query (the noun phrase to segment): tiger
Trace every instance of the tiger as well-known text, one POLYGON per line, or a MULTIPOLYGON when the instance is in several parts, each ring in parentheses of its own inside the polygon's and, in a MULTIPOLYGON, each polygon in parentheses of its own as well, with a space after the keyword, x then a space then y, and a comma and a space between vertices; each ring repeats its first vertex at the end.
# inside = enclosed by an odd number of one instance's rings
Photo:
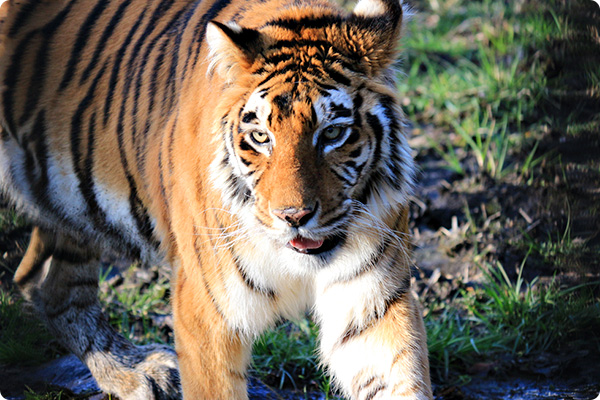
POLYGON ((281 320, 298 318, 309 312, 319 329, 318 353, 323 367, 342 396, 354 400, 397 399, 432 399, 426 333, 418 299, 410 292, 412 241, 409 232, 409 202, 414 187, 416 166, 408 142, 408 124, 399 104, 397 62, 403 22, 410 9, 400 0, 361 0, 350 10, 324 0, 8 0, 2 7, 3 22, 0 34, 0 180, 3 194, 34 226, 26 252, 13 277, 16 285, 54 336, 88 367, 102 390, 124 400, 171 399, 247 399, 247 375, 254 340, 281 320), (97 297, 100 259, 108 250, 171 269, 174 348, 162 344, 134 345, 110 327, 97 297))

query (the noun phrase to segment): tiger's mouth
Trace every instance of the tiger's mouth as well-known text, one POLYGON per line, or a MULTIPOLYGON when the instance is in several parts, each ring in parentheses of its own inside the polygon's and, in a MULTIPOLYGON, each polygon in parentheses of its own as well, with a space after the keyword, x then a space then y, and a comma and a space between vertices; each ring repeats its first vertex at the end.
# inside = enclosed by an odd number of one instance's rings
POLYGON ((299 253, 304 254, 316 255, 324 253, 334 249, 341 244, 343 240, 343 236, 335 236, 328 238, 316 240, 305 238, 301 236, 298 236, 288 242, 287 246, 293 250, 299 253))

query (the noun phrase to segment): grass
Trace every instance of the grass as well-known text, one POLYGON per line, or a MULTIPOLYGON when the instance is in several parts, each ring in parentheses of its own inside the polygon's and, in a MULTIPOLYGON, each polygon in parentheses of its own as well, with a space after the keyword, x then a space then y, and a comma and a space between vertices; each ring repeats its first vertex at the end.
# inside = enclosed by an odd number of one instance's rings
MULTIPOLYGON (((550 29, 536 30, 544 21, 533 20, 511 11, 513 7, 502 7, 488 1, 453 1, 451 6, 441 6, 436 0, 417 2, 419 8, 435 12, 417 14, 416 21, 409 25, 404 47, 406 56, 407 76, 399 86, 409 118, 419 124, 432 124, 449 132, 445 139, 428 141, 448 164, 449 168, 460 174, 466 174, 457 150, 466 149, 464 154, 476 157, 479 171, 496 178, 503 177, 511 166, 507 162, 510 149, 536 139, 525 138, 520 134, 534 117, 535 105, 544 94, 546 82, 542 63, 528 54, 527 48, 532 42, 541 41, 550 29)), ((531 163, 521 168, 531 168, 531 163)))
POLYGON ((253 352, 252 371, 265 382, 275 387, 281 388, 290 386, 296 389, 304 389, 309 386, 328 386, 328 380, 319 369, 316 354, 318 328, 306 318, 298 321, 286 322, 264 334, 255 342, 253 352))
POLYGON ((570 341, 585 337, 589 340, 597 340, 600 327, 600 309, 598 293, 600 281, 565 289, 554 282, 547 286, 539 285, 535 282, 525 283, 520 274, 515 283, 510 280, 501 265, 484 265, 486 281, 480 288, 462 288, 450 302, 430 303, 426 320, 433 377, 437 382, 458 383, 467 379, 467 371, 479 361, 500 359, 507 354, 511 359, 542 353, 551 349, 556 350, 570 341))
POLYGON ((135 343, 140 344, 173 342, 171 328, 164 324, 157 324, 156 320, 163 320, 170 314, 169 295, 169 285, 168 274, 155 267, 149 269, 141 267, 137 264, 132 264, 130 267, 112 279, 107 279, 111 274, 113 266, 107 268, 100 272, 100 297, 111 325, 135 343))
POLYGON ((34 365, 50 359, 58 353, 59 349, 49 333, 45 330, 40 322, 33 316, 23 311, 23 302, 12 292, 0 289, 0 364, 17 365, 34 365))

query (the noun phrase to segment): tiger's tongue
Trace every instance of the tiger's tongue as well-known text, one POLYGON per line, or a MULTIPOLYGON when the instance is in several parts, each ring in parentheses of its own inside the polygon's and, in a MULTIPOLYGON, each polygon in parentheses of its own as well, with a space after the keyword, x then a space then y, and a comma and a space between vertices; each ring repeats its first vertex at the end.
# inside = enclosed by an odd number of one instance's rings
POLYGON ((320 248, 323 244, 324 240, 313 240, 301 237, 296 237, 289 242, 291 246, 299 250, 307 250, 316 249, 320 248))

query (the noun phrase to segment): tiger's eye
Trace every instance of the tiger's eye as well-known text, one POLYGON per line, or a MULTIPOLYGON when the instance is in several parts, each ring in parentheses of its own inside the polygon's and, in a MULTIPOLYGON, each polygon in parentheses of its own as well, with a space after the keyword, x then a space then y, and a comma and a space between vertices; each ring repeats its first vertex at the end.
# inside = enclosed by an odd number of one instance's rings
POLYGON ((323 132, 323 136, 328 140, 334 140, 340 137, 344 130, 344 128, 339 126, 331 126, 326 128, 323 132))
POLYGON ((258 131, 253 131, 251 134, 253 140, 258 143, 261 144, 265 144, 269 142, 269 137, 267 133, 258 131))

